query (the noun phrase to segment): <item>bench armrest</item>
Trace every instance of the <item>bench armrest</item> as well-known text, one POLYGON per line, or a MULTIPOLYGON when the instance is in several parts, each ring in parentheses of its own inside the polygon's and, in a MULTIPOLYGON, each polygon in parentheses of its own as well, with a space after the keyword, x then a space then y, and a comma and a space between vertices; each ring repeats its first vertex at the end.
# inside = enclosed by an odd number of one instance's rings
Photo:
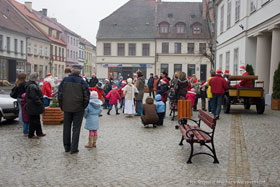
POLYGON ((194 135, 195 134, 191 134, 189 137, 188 133, 192 131, 200 131, 204 133, 212 139, 211 133, 209 132, 203 131, 205 130, 197 129, 189 129, 191 130, 187 130, 186 133, 186 137, 193 139, 194 135))
POLYGON ((182 118, 178 120, 178 123, 181 125, 187 125, 188 120, 190 120, 194 122, 199 126, 200 126, 200 121, 199 120, 195 120, 190 118, 182 118))

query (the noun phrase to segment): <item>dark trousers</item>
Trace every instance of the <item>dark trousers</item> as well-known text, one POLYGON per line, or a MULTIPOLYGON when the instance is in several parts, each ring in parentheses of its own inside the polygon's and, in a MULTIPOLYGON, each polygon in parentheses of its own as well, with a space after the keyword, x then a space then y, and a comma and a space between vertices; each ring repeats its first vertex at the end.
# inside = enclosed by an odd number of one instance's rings
POLYGON ((151 98, 152 94, 154 99, 155 98, 155 94, 153 88, 149 88, 149 95, 151 98))
POLYGON ((212 106, 212 112, 215 117, 219 116, 220 115, 221 107, 223 100, 223 95, 212 94, 212 103, 211 108, 212 106))
POLYGON ((106 98, 103 106, 104 109, 108 109, 109 107, 109 100, 107 99, 106 98))
POLYGON ((84 111, 80 111, 82 112, 64 112, 64 116, 63 135, 63 141, 65 150, 67 151, 71 150, 72 152, 78 150, 79 140, 80 135, 80 131, 83 119, 84 111), (71 128, 73 132, 72 133, 72 142, 71 139, 71 128), (73 130, 72 127, 72 123, 73 125, 73 130))
POLYGON ((164 121, 165 113, 165 112, 161 113, 157 113, 158 117, 159 117, 158 126, 162 126, 164 121))
POLYGON ((29 133, 28 137, 31 138, 34 136, 35 131, 36 131, 36 135, 38 136, 42 134, 42 130, 41 126, 40 115, 30 115, 29 131, 29 133))
POLYGON ((196 110, 197 110, 198 99, 199 99, 198 95, 196 95, 195 101, 193 109, 196 110))

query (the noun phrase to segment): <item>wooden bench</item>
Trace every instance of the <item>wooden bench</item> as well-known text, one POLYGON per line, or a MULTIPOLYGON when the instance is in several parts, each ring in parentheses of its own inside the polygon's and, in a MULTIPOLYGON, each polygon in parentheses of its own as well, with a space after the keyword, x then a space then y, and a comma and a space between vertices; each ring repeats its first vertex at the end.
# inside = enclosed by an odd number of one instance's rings
POLYGON ((202 110, 200 110, 198 115, 199 121, 187 118, 183 118, 178 121, 179 125, 176 126, 176 129, 180 129, 181 133, 182 133, 182 137, 180 142, 179 145, 183 145, 183 141, 185 140, 189 143, 191 147, 191 151, 187 163, 190 164, 192 163, 191 158, 197 155, 204 154, 211 156, 214 160, 213 164, 214 163, 219 163, 218 159, 217 158, 215 149, 214 144, 214 134, 216 125, 216 121, 212 115, 207 113, 202 110), (213 154, 211 154, 204 152, 193 153, 194 150, 193 145, 194 143, 198 143, 202 146, 206 146, 211 152, 213 154), (203 130, 200 128, 201 124, 201 122, 205 123, 212 131, 211 132, 207 132, 203 130), (195 125, 190 125, 188 124, 188 120, 192 121, 197 124, 195 125), (206 144, 211 144, 211 148, 209 145, 206 144))

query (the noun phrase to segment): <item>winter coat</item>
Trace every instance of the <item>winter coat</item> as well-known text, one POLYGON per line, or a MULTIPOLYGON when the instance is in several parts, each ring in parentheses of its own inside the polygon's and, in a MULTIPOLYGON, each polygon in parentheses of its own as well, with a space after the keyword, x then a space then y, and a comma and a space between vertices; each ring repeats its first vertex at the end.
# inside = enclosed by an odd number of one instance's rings
POLYGON ((22 119, 24 123, 28 123, 30 122, 30 118, 27 112, 27 101, 26 94, 22 94, 22 100, 20 101, 22 109, 22 119))
POLYGON ((209 78, 208 79, 207 83, 208 87, 207 92, 207 96, 210 100, 212 97, 211 86, 209 84, 210 80, 213 78, 211 77, 209 78))
POLYGON ((178 101, 180 98, 181 97, 185 97, 187 93, 188 90, 187 89, 189 84, 187 79, 183 80, 178 79, 177 84, 175 86, 175 90, 178 101))
POLYGON ((100 100, 96 99, 90 99, 89 103, 86 109, 85 110, 84 116, 86 119, 85 127, 84 128, 88 130, 98 130, 99 128, 99 116, 101 113, 102 112, 101 107, 102 102, 100 100))
POLYGON ((154 86, 154 78, 152 77, 150 77, 148 81, 148 88, 152 89, 154 86))
POLYGON ((187 101, 188 100, 191 100, 192 106, 193 108, 194 106, 196 97, 196 93, 189 91, 186 96, 187 101))
POLYGON ((44 105, 43 94, 38 84, 34 81, 29 81, 26 86, 26 90, 27 104, 27 111, 28 115, 39 115, 43 113, 44 113, 45 110, 44 105))
MULTIPOLYGON (((238 87, 253 87, 253 85, 252 80, 241 80, 238 87)), ((242 76, 246 76, 250 74, 247 72, 246 72, 242 74, 242 76)))
POLYGON ((85 82, 81 76, 73 74, 72 74, 65 78, 63 80, 59 86, 59 94, 58 96, 59 104, 61 108, 64 112, 78 112, 82 111, 87 107, 89 100, 90 93, 88 89, 87 83, 85 82))
POLYGON ((157 78, 155 79, 154 80, 153 90, 156 91, 157 89, 157 83, 159 79, 157 78))
POLYGON ((223 95, 226 89, 228 89, 228 84, 226 80, 220 75, 217 75, 211 79, 209 83, 210 87, 211 85, 211 90, 212 94, 221 95, 223 95))
POLYGON ((110 83, 106 83, 104 87, 104 91, 106 95, 112 90, 112 85, 110 83))
POLYGON ((164 113, 165 111, 165 104, 162 100, 161 95, 158 94, 158 96, 157 94, 155 98, 156 102, 156 109, 157 113, 164 113))
POLYGON ((122 85, 118 90, 119 93, 122 99, 124 97, 123 88, 127 85, 122 85))
POLYGON ((136 87, 139 93, 136 94, 135 100, 140 101, 142 101, 144 96, 144 91, 145 81, 144 77, 139 77, 137 80, 136 87))
POLYGON ((99 81, 96 77, 94 78, 92 78, 89 83, 89 87, 95 87, 96 85, 99 81))
POLYGON ((146 100, 146 104, 143 105, 143 115, 141 116, 142 120, 146 123, 144 124, 156 124, 158 121, 159 120, 156 109, 156 105, 154 104, 154 100, 152 98, 148 97, 146 100))
POLYGON ((118 100, 121 101, 121 98, 117 90, 111 90, 106 97, 106 99, 109 99, 109 104, 112 105, 117 105, 118 104, 118 100))
POLYGON ((131 84, 130 86, 129 84, 125 86, 122 90, 123 90, 123 95, 124 93, 125 100, 133 100, 135 98, 135 94, 139 92, 138 91, 136 87, 135 86, 131 84))
POLYGON ((51 99, 53 97, 53 93, 51 85, 48 81, 45 81, 42 88, 43 96, 51 99))
POLYGON ((19 85, 16 89, 17 89, 17 96, 18 94, 17 98, 22 98, 22 94, 26 92, 26 82, 23 82, 20 84, 19 85))
POLYGON ((177 78, 173 78, 175 79, 172 79, 171 83, 170 88, 175 88, 177 84, 179 79, 177 78))
POLYGON ((162 98, 162 101, 165 102, 167 101, 168 91, 168 85, 166 84, 164 84, 160 86, 157 92, 157 94, 160 94, 162 98))

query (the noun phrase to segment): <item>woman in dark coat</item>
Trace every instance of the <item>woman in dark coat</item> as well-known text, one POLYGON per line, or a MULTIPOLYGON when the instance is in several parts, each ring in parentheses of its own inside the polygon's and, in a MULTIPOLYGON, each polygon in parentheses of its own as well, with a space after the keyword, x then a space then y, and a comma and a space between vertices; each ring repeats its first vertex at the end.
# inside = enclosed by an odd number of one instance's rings
POLYGON ((154 127, 156 127, 156 123, 157 125, 159 119, 156 111, 156 104, 155 106, 154 101, 149 95, 146 99, 146 104, 143 105, 143 115, 141 117, 142 122, 144 125, 145 126, 149 124, 153 124, 154 127))
POLYGON ((186 97, 188 84, 189 84, 187 79, 186 78, 186 74, 185 72, 181 72, 179 78, 177 82, 177 85, 175 87, 175 91, 177 98, 178 101, 180 98, 184 98, 186 97))
POLYGON ((43 114, 45 110, 44 105, 43 94, 39 86, 35 81, 39 81, 39 74, 37 73, 32 73, 30 76, 30 80, 27 84, 26 87, 27 107, 27 112, 30 118, 29 131, 28 137, 32 139, 39 139, 37 138, 47 135, 42 132, 40 117, 40 114, 43 114), (37 136, 34 135, 35 131, 37 136))
POLYGON ((137 105, 137 116, 141 116, 142 114, 142 103, 144 95, 145 80, 143 76, 143 73, 140 71, 138 71, 137 74, 137 78, 136 87, 139 93, 137 93, 135 98, 137 105))

